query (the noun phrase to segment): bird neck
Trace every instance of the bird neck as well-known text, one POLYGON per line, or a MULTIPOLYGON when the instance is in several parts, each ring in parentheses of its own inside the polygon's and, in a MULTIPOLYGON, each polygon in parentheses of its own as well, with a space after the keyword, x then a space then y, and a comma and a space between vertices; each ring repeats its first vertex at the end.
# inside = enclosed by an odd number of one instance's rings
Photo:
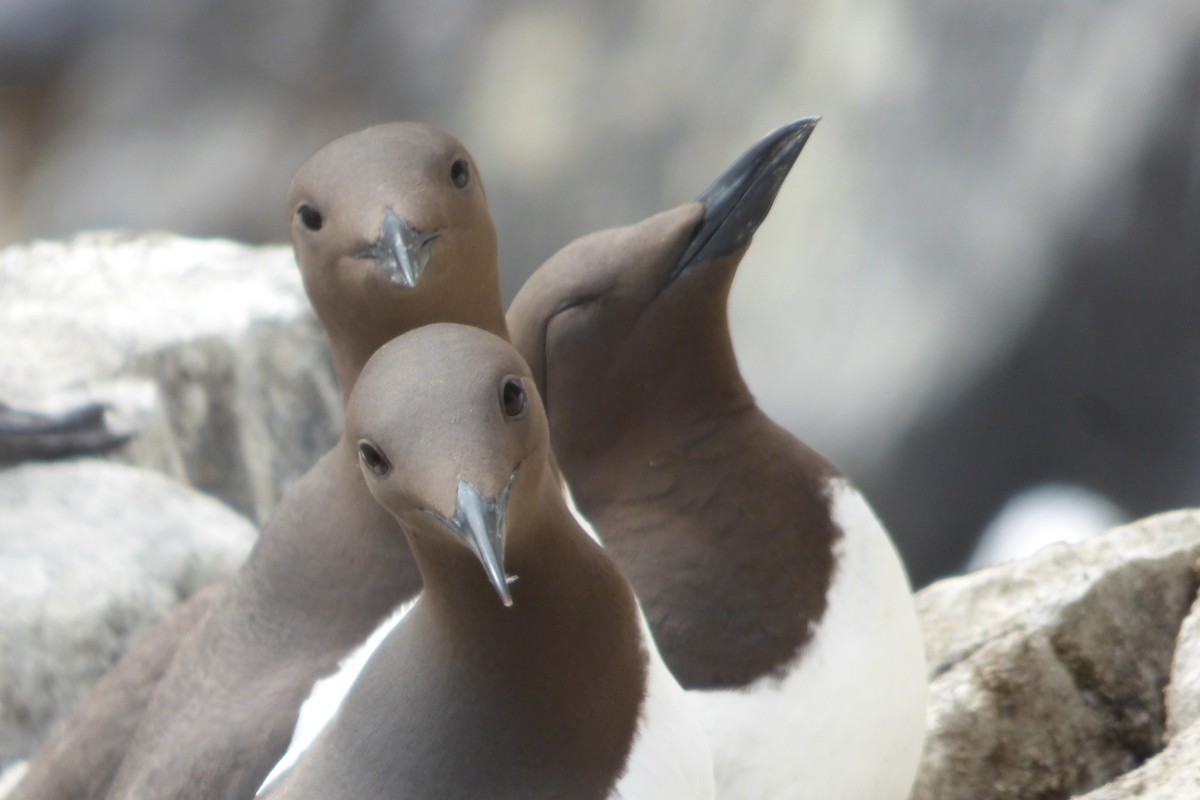
MULTIPOLYGON (((612 619, 627 627, 636 618, 633 592, 603 550, 584 533, 566 506, 553 470, 546 470, 547 478, 539 482, 540 499, 534 512, 512 517, 506 537, 505 572, 516 579, 509 587, 514 600, 512 607, 504 607, 474 554, 448 536, 432 534, 409 535, 425 586, 422 602, 447 635, 463 637, 464 641, 480 642, 507 630, 507 636, 536 637, 539 631, 566 629, 583 624, 596 626, 596 630, 612 627, 612 619)), ((636 628, 625 632, 636 637, 636 628)))
POLYGON ((367 713, 398 733, 384 735, 383 741, 420 741, 435 749, 435 755, 409 753, 418 763, 406 763, 404 754, 384 753, 387 764, 399 764, 395 784, 421 768, 444 772, 440 763, 433 769, 431 760, 469 740, 476 758, 465 771, 450 758, 443 759, 451 773, 439 776, 440 796, 526 796, 529 785, 552 786, 547 797, 600 797, 597 787, 616 785, 633 742, 646 690, 648 659, 633 592, 601 549, 578 528, 553 480, 553 490, 521 498, 537 506, 530 519, 513 519, 507 571, 519 578, 511 587, 515 605, 503 607, 473 554, 449 537, 432 531, 410 537, 425 577, 425 590, 418 602, 367 665, 360 683, 346 700, 348 721, 356 703, 370 703, 367 713), (386 676, 404 676, 403 685, 370 692, 371 679, 384 684, 386 676), (402 694, 401 713, 377 713, 402 694), (480 774, 491 791, 479 792, 480 774), (545 763, 563 768, 546 771, 545 763))
POLYGON ((553 447, 567 476, 572 477, 572 467, 581 461, 603 458, 615 450, 628 452, 653 441, 662 445, 683 443, 718 420, 754 406, 754 400, 739 371, 722 307, 704 316, 705 324, 661 324, 661 320, 653 321, 651 336, 635 332, 610 361, 575 371, 572 364, 552 364, 549 369, 548 408, 553 447))
POLYGON ((483 329, 508 341, 509 336, 497 286, 494 292, 478 292, 472 301, 450 311, 433 309, 397 310, 393 319, 385 321, 356 319, 323 321, 331 343, 331 356, 336 377, 341 390, 343 406, 347 404, 352 390, 367 361, 385 344, 411 330, 431 324, 445 322, 458 323, 483 329))
POLYGON ((334 630, 348 644, 363 639, 380 617, 421 590, 420 576, 398 524, 372 499, 358 470, 356 453, 344 438, 285 493, 259 538, 237 580, 237 596, 246 598, 250 607, 270 610, 260 620, 290 619, 305 630, 273 631, 271 637, 301 641, 310 629, 334 630), (356 590, 341 595, 338 603, 328 603, 329 587, 353 584, 356 590), (301 619, 294 616, 297 608, 308 609, 301 619))

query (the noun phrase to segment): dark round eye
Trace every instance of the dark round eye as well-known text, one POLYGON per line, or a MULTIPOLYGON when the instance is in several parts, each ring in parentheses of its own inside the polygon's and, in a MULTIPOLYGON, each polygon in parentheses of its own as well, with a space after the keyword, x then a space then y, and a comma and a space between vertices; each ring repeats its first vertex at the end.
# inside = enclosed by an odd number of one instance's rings
POLYGON ((470 177, 470 168, 468 162, 462 158, 454 161, 451 167, 451 179, 455 186, 459 188, 463 188, 468 184, 470 177))
POLYGON ((362 463, 374 474, 381 477, 386 475, 390 472, 391 466, 386 457, 378 448, 369 442, 364 441, 359 443, 359 453, 362 463))
POLYGON ((515 378, 507 378, 501 388, 501 403, 505 416, 510 419, 516 419, 524 414, 527 404, 527 396, 524 388, 520 380, 515 378))
POLYGON ((320 212, 314 206, 307 204, 303 204, 299 207, 297 212, 304 226, 312 231, 319 231, 323 225, 323 218, 320 212))

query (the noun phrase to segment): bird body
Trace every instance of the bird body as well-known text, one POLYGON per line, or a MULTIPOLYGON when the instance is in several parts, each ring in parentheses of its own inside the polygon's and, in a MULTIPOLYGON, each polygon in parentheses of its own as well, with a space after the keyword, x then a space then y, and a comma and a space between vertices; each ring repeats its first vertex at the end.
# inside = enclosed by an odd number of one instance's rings
POLYGON ((686 800, 713 797, 710 751, 694 708, 659 659, 629 584, 600 546, 578 526, 563 496, 544 418, 528 369, 508 344, 475 328, 436 324, 400 337, 373 357, 353 393, 346 427, 359 442, 364 477, 376 499, 399 520, 424 576, 424 592, 382 637, 320 735, 263 789, 264 798, 371 798, 676 798, 686 800))
POLYGON ((834 563, 826 610, 800 655, 783 669, 756 679, 738 689, 695 690, 691 693, 705 719, 710 738, 723 744, 714 754, 723 800, 756 800, 763 797, 804 798, 903 798, 914 780, 925 732, 926 677, 921 639, 903 566, 892 543, 859 493, 841 477, 828 482, 832 518, 842 533, 834 547, 834 563))
POLYGON ((720 798, 906 798, 924 741, 924 656, 907 576, 886 533, 863 501, 833 465, 765 416, 738 371, 725 308, 735 271, 816 119, 785 125, 756 144, 708 188, 700 199, 628 227, 602 231, 571 243, 535 272, 513 301, 507 314, 514 343, 530 363, 545 400, 555 451, 576 502, 634 586, 668 668, 705 710, 720 798))

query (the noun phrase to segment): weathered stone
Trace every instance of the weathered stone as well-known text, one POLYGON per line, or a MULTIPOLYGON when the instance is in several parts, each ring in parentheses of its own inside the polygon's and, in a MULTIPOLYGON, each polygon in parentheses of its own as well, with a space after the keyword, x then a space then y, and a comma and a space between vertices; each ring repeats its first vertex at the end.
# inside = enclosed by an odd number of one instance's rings
POLYGON ((1171 679, 1166 695, 1168 736, 1174 737, 1186 729, 1196 727, 1200 719, 1200 598, 1198 598, 1181 627, 1172 664, 1171 679))
POLYGON ((1166 714, 1163 698, 1180 625, 1197 595, 1196 559, 1200 554, 1200 512, 1188 511, 1155 516, 1075 546, 1051 546, 1029 560, 935 583, 917 596, 931 672, 930 732, 913 800, 972 797, 1065 798, 1094 788, 1134 768, 1162 749, 1166 714))
POLYGON ((147 466, 187 480, 260 521, 266 517, 286 483, 306 471, 332 442, 340 425, 341 403, 322 332, 309 307, 290 252, 283 248, 253 248, 225 241, 197 241, 162 235, 140 237, 112 233, 82 235, 67 243, 41 242, 0 252, 0 342, 0 397, 14 406, 50 411, 94 400, 111 404, 114 428, 137 431, 134 441, 110 457, 147 466))
POLYGON ((154 472, 93 459, 49 464, 28 464, 0 472, 0 626, 0 766, 32 752, 54 724, 123 653, 134 635, 202 587, 235 571, 257 536, 254 525, 222 504, 154 472))
POLYGON ((1200 725, 1193 724, 1180 732, 1163 751, 1136 769, 1097 789, 1082 796, 1080 800, 1189 800, 1200 797, 1200 725))

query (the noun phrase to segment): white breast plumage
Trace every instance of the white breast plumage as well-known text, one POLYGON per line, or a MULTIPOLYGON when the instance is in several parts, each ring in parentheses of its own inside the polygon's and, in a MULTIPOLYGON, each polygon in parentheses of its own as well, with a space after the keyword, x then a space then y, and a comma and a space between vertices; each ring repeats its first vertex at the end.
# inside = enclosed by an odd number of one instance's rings
POLYGON ((639 608, 639 616, 643 650, 648 655, 646 692, 639 715, 639 723, 624 773, 610 795, 610 800, 698 800, 715 797, 711 748, 692 696, 682 690, 663 662, 653 642, 649 628, 639 608))
POLYGON ((689 692, 698 701, 712 744, 720 800, 790 800, 794 798, 904 800, 909 794, 923 746, 925 726, 926 686, 924 650, 909 583, 893 544, 862 497, 841 478, 830 483, 831 512, 843 535, 838 542, 826 611, 807 647, 785 677, 765 677, 742 689, 689 692))
POLYGON ((257 794, 261 794, 268 786, 294 766, 304 752, 308 749, 334 716, 370 657, 416 602, 419 595, 395 609, 370 635, 365 641, 343 659, 335 672, 315 682, 309 695, 301 706, 289 747, 261 784, 257 794))

